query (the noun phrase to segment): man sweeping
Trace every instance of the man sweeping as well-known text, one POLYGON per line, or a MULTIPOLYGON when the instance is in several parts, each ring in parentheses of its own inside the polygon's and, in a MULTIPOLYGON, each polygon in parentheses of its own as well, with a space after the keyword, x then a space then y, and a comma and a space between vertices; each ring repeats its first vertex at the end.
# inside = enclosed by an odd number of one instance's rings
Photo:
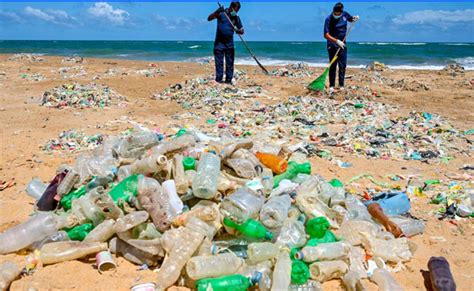
POLYGON ((233 35, 234 37, 234 27, 237 29, 237 34, 244 35, 244 30, 240 19, 237 14, 239 11, 241 6, 240 2, 231 2, 229 8, 224 9, 221 5, 216 11, 209 15, 208 22, 217 19, 217 27, 214 45, 214 53, 216 73, 216 82, 223 83, 224 67, 224 58, 225 60, 225 75, 226 77, 224 82, 227 84, 232 84, 234 69, 234 63, 235 53, 233 35))
POLYGON ((333 93, 335 89, 336 75, 336 70, 339 66, 339 89, 344 91, 344 85, 345 73, 347 62, 347 47, 345 42, 345 38, 347 30, 347 22, 356 22, 359 18, 359 16, 351 16, 348 12, 344 11, 344 7, 342 3, 339 2, 333 6, 333 12, 326 18, 324 26, 324 36, 327 40, 327 48, 330 62, 332 60, 339 50, 337 61, 332 64, 329 71, 330 89, 329 88, 330 93, 333 93))

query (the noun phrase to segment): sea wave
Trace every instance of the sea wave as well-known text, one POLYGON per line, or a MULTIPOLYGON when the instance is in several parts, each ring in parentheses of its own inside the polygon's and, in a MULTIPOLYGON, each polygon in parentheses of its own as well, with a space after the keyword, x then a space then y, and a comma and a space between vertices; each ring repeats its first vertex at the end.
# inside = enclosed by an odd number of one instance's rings
POLYGON ((447 43, 443 45, 452 46, 473 46, 474 44, 474 43, 447 43))
POLYGON ((359 45, 393 45, 412 46, 420 46, 425 45, 428 43, 420 42, 412 42, 414 43, 408 42, 358 42, 359 45))
POLYGON ((474 57, 466 57, 462 58, 456 58, 453 60, 463 66, 468 67, 474 67, 474 57))
POLYGON ((199 48, 202 46, 200 45, 194 45, 187 47, 190 49, 194 49, 199 48))

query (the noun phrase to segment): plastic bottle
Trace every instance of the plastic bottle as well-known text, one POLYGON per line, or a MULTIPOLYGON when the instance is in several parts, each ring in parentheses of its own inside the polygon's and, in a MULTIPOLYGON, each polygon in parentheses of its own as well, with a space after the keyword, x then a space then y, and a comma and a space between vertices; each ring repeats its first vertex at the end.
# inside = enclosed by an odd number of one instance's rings
POLYGON ((367 278, 367 271, 365 267, 365 263, 366 255, 364 250, 360 247, 352 247, 350 250, 348 257, 349 265, 349 270, 352 272, 356 273, 358 278, 367 278))
POLYGON ((339 230, 340 237, 344 240, 355 246, 362 244, 362 237, 363 239, 362 233, 365 233, 364 237, 366 236, 370 238, 376 237, 377 233, 380 229, 380 226, 374 223, 369 222, 365 221, 356 221, 350 220, 344 222, 341 226, 339 230))
POLYGON ((114 236, 109 242, 109 247, 111 252, 122 256, 129 261, 135 264, 139 265, 146 264, 149 266, 153 266, 157 264, 158 257, 138 249, 132 246, 120 239, 114 236))
POLYGON ((251 149, 253 146, 253 141, 248 139, 242 139, 244 140, 239 140, 235 142, 233 142, 227 145, 220 151, 219 155, 224 159, 231 157, 231 155, 235 152, 240 149, 251 149))
POLYGON ((239 177, 247 179, 252 179, 256 177, 257 173, 253 164, 251 161, 244 159, 225 159, 225 164, 235 171, 234 172, 239 176, 239 177))
POLYGON ((220 159, 217 155, 210 153, 204 153, 201 157, 198 167, 197 173, 193 180, 192 185, 193 192, 194 196, 204 199, 211 199, 216 195, 217 189, 218 178, 220 173, 220 159))
POLYGON ((115 233, 115 225, 116 221, 112 219, 107 219, 94 228, 91 232, 89 232, 83 241, 86 242, 105 242, 109 240, 115 233))
POLYGON ((283 195, 281 196, 273 197, 265 203, 262 207, 260 211, 260 220, 262 224, 271 229, 280 228, 283 224, 285 220, 288 216, 288 211, 291 206, 292 200, 289 195, 283 195))
POLYGON ((132 197, 136 197, 138 193, 138 175, 131 175, 122 181, 110 190, 109 194, 112 198, 114 202, 119 202, 117 201, 122 200, 128 202, 132 201, 132 197))
POLYGON ((167 180, 162 183, 162 184, 164 192, 168 197, 169 201, 171 215, 174 217, 179 213, 181 213, 183 209, 184 205, 177 193, 176 185, 174 180, 167 180))
POLYGON ((347 258, 351 247, 348 243, 344 242, 335 242, 333 243, 328 243, 320 244, 314 247, 312 246, 308 246, 304 247, 301 251, 295 254, 295 259, 302 260, 309 263, 314 262, 318 260, 335 260, 340 259, 347 258))
POLYGON ((185 168, 183 165, 183 156, 177 153, 174 157, 174 164, 173 177, 175 182, 176 188, 177 193, 181 194, 185 194, 189 188, 185 175, 185 168))
POLYGON ((72 260, 78 259, 92 254, 95 254, 101 251, 107 250, 107 243, 92 242, 88 243, 76 241, 61 241, 59 242, 54 242, 43 245, 40 250, 40 254, 39 256, 40 260, 44 265, 57 263, 72 260))
POLYGON ((288 290, 291 283, 291 272, 292 262, 287 248, 281 250, 276 262, 273 274, 273 281, 271 290, 274 291, 284 290, 288 290))
POLYGON ((456 291, 456 284, 452 275, 448 261, 443 257, 431 257, 428 262, 428 268, 430 272, 431 286, 432 284, 433 291, 456 291))
POLYGON ((161 238, 162 246, 166 250, 167 254, 157 274, 157 289, 165 289, 174 284, 178 279, 184 266, 201 244, 204 238, 204 234, 193 230, 191 227, 187 226, 176 229, 172 229, 165 232, 161 238))
POLYGON ((342 278, 343 283, 347 291, 353 291, 366 290, 366 289, 362 282, 361 278, 358 273, 352 271, 348 271, 342 278))
POLYGON ((217 278, 203 279, 196 282, 196 289, 199 291, 206 291, 210 290, 217 291, 225 291, 229 290, 236 291, 245 291, 253 285, 251 279, 239 274, 232 274, 234 275, 229 275, 217 278))
POLYGON ((267 168, 263 168, 260 175, 261 181, 264 188, 264 191, 265 195, 269 195, 271 192, 273 188, 274 184, 273 178, 273 174, 271 170, 267 168))
POLYGON ((64 209, 66 211, 71 209, 72 205, 72 201, 79 198, 87 193, 87 188, 85 184, 77 189, 61 197, 60 203, 64 209))
POLYGON ((384 226, 386 230, 393 234, 396 238, 400 237, 404 234, 400 228, 397 224, 393 222, 384 214, 383 210, 377 202, 375 202, 368 205, 367 209, 371 216, 378 222, 384 226))
POLYGON ((320 282, 324 282, 336 278, 342 278, 344 274, 348 271, 348 265, 344 261, 340 260, 334 260, 330 261, 323 261, 312 263, 309 267, 311 278, 320 282))
POLYGON ((243 266, 244 262, 243 260, 232 253, 225 253, 212 256, 200 256, 192 257, 186 264, 186 271, 188 275, 191 279, 196 280, 213 277, 218 277, 235 273, 243 266))
POLYGON ((293 162, 289 162, 288 165, 287 170, 283 173, 273 177, 274 183, 274 188, 279 186, 280 182, 285 179, 291 180, 301 173, 304 174, 311 174, 311 165, 310 163, 298 164, 293 162))
POLYGON ((223 248, 220 248, 215 245, 213 245, 211 249, 212 249, 213 254, 222 253, 232 253, 234 254, 240 258, 244 259, 248 259, 248 245, 244 245, 239 244, 235 245, 231 245, 227 247, 223 248))
POLYGON ((127 214, 126 216, 119 218, 116 222, 115 228, 116 232, 121 233, 119 232, 124 232, 140 224, 145 222, 149 217, 149 214, 145 211, 138 211, 127 214))
POLYGON ((9 290, 9 287, 12 282, 21 274, 22 270, 18 265, 12 262, 8 261, 3 263, 0 266, 0 290, 4 291, 9 290))
POLYGON ((142 207, 149 213, 152 220, 155 225, 159 230, 163 231, 169 228, 171 224, 172 220, 176 215, 176 212, 172 209, 169 197, 164 192, 158 181, 152 178, 150 178, 140 175, 138 179, 138 199, 142 207))
POLYGON ((59 184, 57 188, 57 195, 61 196, 70 192, 74 187, 80 180, 80 175, 76 171, 71 169, 67 173, 64 178, 59 184))
POLYGON ((269 231, 259 222, 255 220, 251 219, 246 220, 243 224, 238 224, 226 217, 225 217, 223 221, 224 225, 231 228, 235 229, 242 234, 247 237, 257 239, 263 239, 270 240, 273 238, 273 234, 269 231))
POLYGON ((120 182, 133 174, 132 171, 132 166, 130 165, 123 165, 118 168, 117 174, 117 178, 119 182, 120 182))
POLYGON ((312 238, 323 238, 329 230, 330 226, 329 222, 328 221, 325 217, 316 217, 307 221, 306 226, 306 233, 312 238))
POLYGON ((84 239, 91 231, 94 227, 93 224, 89 223, 84 223, 86 224, 79 225, 72 228, 66 231, 70 240, 77 241, 83 241, 84 239))
POLYGON ((57 188, 60 183, 64 178, 66 174, 66 172, 61 172, 55 176, 39 199, 36 204, 38 210, 43 211, 50 211, 56 209, 56 208, 58 204, 58 198, 56 197, 57 193, 57 188))
POLYGON ((256 156, 260 161, 262 164, 269 168, 276 174, 280 174, 286 171, 288 167, 288 161, 275 155, 267 153, 258 152, 257 151, 256 156))
MULTIPOLYGON (((95 202, 95 196, 93 192, 90 192, 78 199, 72 201, 71 212, 71 216, 72 214, 79 224, 82 224, 88 222, 92 222, 95 226, 102 222, 105 218, 105 214, 99 206, 95 202)), ((103 189, 94 189, 94 192, 101 191, 103 192, 103 189)))
MULTIPOLYGON (((363 242, 365 249, 370 251, 373 257, 379 257, 386 261, 395 263, 407 261, 412 257, 412 253, 411 253, 407 238, 389 239, 369 238, 365 238, 363 242)), ((362 234, 363 236, 366 234, 362 234)))
POLYGON ((301 261, 294 260, 293 262, 292 260, 291 273, 291 279, 292 283, 296 284, 301 285, 305 284, 308 280, 310 276, 310 274, 309 269, 307 265, 301 261))
POLYGON ((70 240, 68 235, 67 232, 63 231, 59 231, 55 233, 46 237, 41 240, 35 242, 29 246, 29 249, 33 250, 40 249, 44 244, 52 242, 62 241, 66 241, 70 240))
POLYGON ((183 149, 187 147, 192 147, 196 144, 196 140, 194 136, 186 133, 178 137, 174 138, 162 143, 161 144, 157 146, 152 148, 152 150, 153 154, 158 155, 165 155, 170 152, 177 151, 183 149))
POLYGON ((370 222, 374 222, 373 221, 366 207, 361 201, 351 194, 347 193, 345 200, 346 209, 348 210, 349 214, 350 220, 362 220, 370 222))
POLYGON ((231 217, 240 221, 244 221, 249 218, 257 218, 260 210, 264 203, 265 199, 262 195, 255 194, 248 189, 242 187, 230 195, 225 197, 220 206, 222 213, 227 216, 231 217))
POLYGON ((373 272, 372 276, 370 278, 371 281, 375 282, 378 286, 380 291, 403 291, 403 289, 388 271, 384 269, 378 268, 376 268, 373 272))
POLYGON ((203 206, 201 207, 195 207, 192 209, 177 216, 173 221, 173 225, 178 226, 183 226, 190 217, 195 217, 201 220, 206 222, 210 222, 215 220, 219 218, 219 213, 217 209, 213 207, 209 206, 203 206))
POLYGON ((17 251, 22 249, 37 241, 41 240, 48 236, 54 234, 58 231, 56 218, 53 213, 40 212, 34 216, 30 217, 27 221, 8 229, 4 232, 0 234, 0 254, 5 254, 17 251))
POLYGON ((167 156, 155 154, 145 158, 139 160, 131 164, 131 172, 134 174, 146 174, 157 173, 164 169, 164 168, 167 164, 168 161, 166 157, 167 156))
POLYGON ((259 242, 257 243, 252 243, 248 245, 247 251, 248 257, 250 264, 254 265, 267 260, 272 259, 279 255, 280 246, 276 244, 268 242, 259 242))
POLYGON ((290 248, 301 247, 305 245, 306 241, 306 236, 304 224, 300 221, 295 218, 287 218, 285 221, 277 238, 277 242, 281 244, 285 245, 290 248))
POLYGON ((252 278, 256 279, 252 282, 255 284, 258 284, 258 289, 264 291, 270 290, 272 282, 272 269, 273 265, 271 261, 265 261, 258 264, 249 266, 244 266, 239 272, 239 274, 243 275, 248 278, 252 278))
POLYGON ((34 178, 29 182, 27 186, 26 191, 28 195, 36 200, 38 200, 42 195, 45 191, 47 187, 47 185, 43 183, 38 177, 34 178))
POLYGON ((400 216, 393 216, 395 217, 390 217, 391 220, 399 226, 403 233, 405 237, 412 237, 416 235, 424 233, 425 229, 425 224, 423 221, 404 217, 400 216))

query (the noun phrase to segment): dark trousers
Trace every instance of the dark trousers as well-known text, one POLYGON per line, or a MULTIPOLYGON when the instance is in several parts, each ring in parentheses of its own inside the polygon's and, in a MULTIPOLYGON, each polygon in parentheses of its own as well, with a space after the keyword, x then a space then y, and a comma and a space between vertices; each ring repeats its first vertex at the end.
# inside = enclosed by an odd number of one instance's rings
POLYGON ((225 82, 231 82, 233 77, 234 71, 234 63, 235 51, 233 47, 231 48, 214 48, 214 53, 216 73, 216 81, 221 83, 223 79, 224 69, 224 57, 225 59, 225 73, 226 77, 225 82))
MULTIPOLYGON (((335 87, 336 75, 336 68, 339 67, 339 74, 338 72, 339 80, 339 85, 340 87, 344 87, 345 72, 346 68, 347 60, 347 47, 344 47, 346 48, 340 50, 338 56, 337 60, 331 65, 329 72, 330 87, 335 87)), ((338 47, 330 46, 328 46, 328 50, 329 60, 330 62, 336 54, 338 47)))

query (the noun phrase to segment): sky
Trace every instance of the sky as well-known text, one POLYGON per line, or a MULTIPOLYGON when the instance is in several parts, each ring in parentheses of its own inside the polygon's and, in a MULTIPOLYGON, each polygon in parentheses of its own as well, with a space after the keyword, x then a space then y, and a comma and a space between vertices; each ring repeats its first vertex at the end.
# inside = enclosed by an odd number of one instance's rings
MULTIPOLYGON (((214 40, 216 23, 207 22, 207 16, 217 8, 217 4, 213 2, 162 2, 158 3, 140 2, 2 2, 0 4, 0 39, 41 40, 214 40)), ((474 42, 474 2, 345 2, 345 10, 354 15, 359 15, 360 19, 350 36, 353 41, 422 42, 474 42)), ((329 14, 334 3, 330 2, 242 2, 242 8, 239 14, 246 31, 245 39, 257 41, 323 41, 323 28, 324 20, 329 14)))

